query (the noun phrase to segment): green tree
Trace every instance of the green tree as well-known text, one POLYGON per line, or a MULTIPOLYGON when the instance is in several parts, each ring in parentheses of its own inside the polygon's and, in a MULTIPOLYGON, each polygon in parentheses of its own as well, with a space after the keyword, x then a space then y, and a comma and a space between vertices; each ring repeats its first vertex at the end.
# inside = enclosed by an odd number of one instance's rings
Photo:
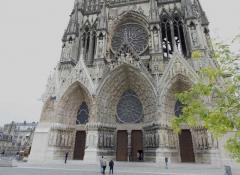
MULTIPOLYGON (((202 68, 198 73, 199 77, 198 81, 188 90, 177 94, 177 98, 181 101, 184 106, 181 116, 172 120, 172 127, 177 132, 181 132, 181 124, 188 124, 191 128, 199 125, 203 126, 211 132, 216 138, 220 138, 229 132, 232 132, 225 145, 226 149, 229 151, 233 158, 240 162, 240 71, 238 66, 240 63, 239 55, 235 52, 231 52, 231 45, 223 44, 222 42, 214 43, 214 50, 213 59, 216 65, 215 67, 211 66, 202 68)), ((232 41, 236 43, 239 40, 240 36, 238 36, 232 41)), ((195 53, 195 59, 200 59, 197 54, 195 53)))

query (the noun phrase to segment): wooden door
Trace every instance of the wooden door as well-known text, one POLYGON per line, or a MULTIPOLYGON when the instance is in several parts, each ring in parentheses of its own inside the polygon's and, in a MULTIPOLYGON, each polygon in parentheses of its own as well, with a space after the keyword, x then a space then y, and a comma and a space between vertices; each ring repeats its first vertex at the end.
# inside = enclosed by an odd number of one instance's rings
POLYGON ((138 161, 143 160, 143 135, 141 130, 134 130, 136 131, 132 131, 131 142, 131 158, 132 160, 130 161, 138 161))
POLYGON ((127 131, 123 130, 124 131, 118 131, 117 134, 117 147, 116 160, 119 161, 128 161, 128 135, 127 131))
POLYGON ((85 151, 86 137, 86 132, 84 131, 77 131, 76 136, 75 144, 74 155, 74 160, 83 160, 84 158, 85 151))
POLYGON ((179 136, 179 143, 180 149, 181 161, 184 162, 195 162, 195 159, 193 147, 192 136, 190 130, 182 130, 181 134, 179 136))

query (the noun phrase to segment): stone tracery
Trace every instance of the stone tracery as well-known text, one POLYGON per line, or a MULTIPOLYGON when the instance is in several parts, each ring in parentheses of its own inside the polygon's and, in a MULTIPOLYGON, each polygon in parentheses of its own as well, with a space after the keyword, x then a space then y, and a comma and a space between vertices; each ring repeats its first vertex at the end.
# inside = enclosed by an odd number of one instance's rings
POLYGON ((126 44, 133 48, 138 54, 140 54, 144 52, 147 48, 148 44, 148 35, 145 28, 141 26, 142 25, 131 23, 125 23, 117 28, 113 35, 112 42, 112 47, 114 51, 118 51, 122 44, 126 44))

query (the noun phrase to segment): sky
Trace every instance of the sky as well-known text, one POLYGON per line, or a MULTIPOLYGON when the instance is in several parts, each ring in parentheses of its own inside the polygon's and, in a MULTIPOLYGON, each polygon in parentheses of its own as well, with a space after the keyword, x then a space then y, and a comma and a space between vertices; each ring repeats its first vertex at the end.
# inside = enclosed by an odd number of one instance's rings
MULTIPOLYGON (((39 121, 42 106, 41 97, 45 89, 48 77, 50 73, 56 65, 60 58, 61 50, 61 39, 69 20, 69 15, 73 7, 74 0, 0 0, 0 126, 13 121, 19 122, 24 121, 32 122, 33 121, 39 121)), ((240 0, 200 0, 210 22, 211 35, 222 40, 228 40, 240 32, 240 0)))

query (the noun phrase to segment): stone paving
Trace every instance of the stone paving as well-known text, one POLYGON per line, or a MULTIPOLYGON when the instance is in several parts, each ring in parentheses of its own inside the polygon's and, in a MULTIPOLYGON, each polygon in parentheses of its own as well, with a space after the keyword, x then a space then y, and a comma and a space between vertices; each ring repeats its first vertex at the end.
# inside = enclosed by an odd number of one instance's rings
MULTIPOLYGON (((114 172, 115 175, 174 175, 224 175, 224 169, 217 167, 212 167, 208 165, 198 164, 173 164, 169 166, 169 169, 167 169, 162 165, 146 163, 122 163, 116 162, 114 172)), ((21 163, 16 166, 18 167, 6 168, 0 168, 0 175, 100 175, 100 169, 99 165, 95 164, 88 164, 77 162, 71 162, 66 165, 62 163, 55 164, 41 165, 34 165, 25 163, 21 163)), ((233 175, 240 175, 240 167, 234 167, 233 170, 233 175)), ((108 175, 108 168, 107 173, 108 175)))

